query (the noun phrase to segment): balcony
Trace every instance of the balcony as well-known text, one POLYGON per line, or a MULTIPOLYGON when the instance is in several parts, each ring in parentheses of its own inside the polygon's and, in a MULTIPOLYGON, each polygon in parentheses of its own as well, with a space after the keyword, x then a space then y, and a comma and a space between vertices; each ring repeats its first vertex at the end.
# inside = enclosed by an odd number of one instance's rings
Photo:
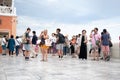
POLYGON ((14 7, 12 7, 0 6, 0 15, 11 16, 16 16, 16 8, 14 7))

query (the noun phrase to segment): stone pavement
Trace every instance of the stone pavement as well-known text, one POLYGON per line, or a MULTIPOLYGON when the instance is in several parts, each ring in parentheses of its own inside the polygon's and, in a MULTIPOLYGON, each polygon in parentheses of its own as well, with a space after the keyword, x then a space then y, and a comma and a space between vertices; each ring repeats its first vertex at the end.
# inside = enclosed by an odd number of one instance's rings
POLYGON ((5 56, 1 56, 0 54, 0 80, 120 80, 120 60, 118 59, 112 59, 112 60, 108 62, 102 61, 93 61, 89 60, 85 61, 85 60, 83 61, 78 59, 74 59, 69 56, 65 56, 62 60, 57 57, 58 56, 53 56, 49 55, 48 62, 40 62, 41 56, 40 54, 37 58, 32 59, 29 61, 25 61, 23 56, 21 56, 21 55, 17 57, 13 56, 14 57, 5 56))

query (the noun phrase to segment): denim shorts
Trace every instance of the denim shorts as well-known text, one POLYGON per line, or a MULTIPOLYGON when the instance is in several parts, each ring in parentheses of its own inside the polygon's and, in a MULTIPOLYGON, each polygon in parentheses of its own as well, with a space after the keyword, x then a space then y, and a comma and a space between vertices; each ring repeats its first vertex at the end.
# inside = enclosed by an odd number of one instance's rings
POLYGON ((2 49, 5 50, 6 50, 6 45, 2 45, 2 49))
POLYGON ((30 44, 24 44, 24 47, 26 51, 30 51, 30 44))

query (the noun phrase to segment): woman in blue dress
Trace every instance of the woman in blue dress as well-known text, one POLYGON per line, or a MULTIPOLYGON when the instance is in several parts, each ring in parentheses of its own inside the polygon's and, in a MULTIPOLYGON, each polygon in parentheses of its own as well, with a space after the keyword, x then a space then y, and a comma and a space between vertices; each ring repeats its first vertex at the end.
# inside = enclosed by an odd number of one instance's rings
POLYGON ((10 56, 12 52, 12 56, 14 51, 15 46, 15 42, 14 37, 12 34, 11 37, 8 41, 8 43, 9 55, 10 56))

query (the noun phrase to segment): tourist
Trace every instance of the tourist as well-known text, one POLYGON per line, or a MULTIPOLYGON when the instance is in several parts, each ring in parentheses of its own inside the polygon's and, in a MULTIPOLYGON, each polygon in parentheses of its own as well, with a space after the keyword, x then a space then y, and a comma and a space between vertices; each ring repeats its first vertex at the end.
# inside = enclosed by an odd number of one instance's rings
POLYGON ((94 28, 94 30, 92 30, 90 36, 92 44, 92 50, 93 56, 93 60, 97 60, 98 62, 99 58, 99 54, 98 52, 100 45, 100 41, 101 37, 99 33, 98 32, 98 28, 94 28))
POLYGON ((82 30, 82 35, 81 35, 79 44, 80 48, 79 59, 85 60, 84 59, 86 60, 87 58, 87 44, 88 40, 87 42, 86 30, 82 30))
POLYGON ((65 38, 63 34, 59 33, 62 31, 60 30, 62 29, 58 28, 56 30, 57 36, 56 34, 57 38, 56 42, 57 44, 57 49, 59 58, 63 58, 63 47, 65 42, 65 38))
POLYGON ((79 43, 81 38, 81 34, 78 34, 76 44, 76 51, 75 51, 77 54, 78 56, 80 52, 80 47, 79 43))
POLYGON ((49 31, 45 30, 41 32, 40 36, 41 40, 40 45, 42 56, 42 60, 40 61, 47 61, 48 59, 47 60, 49 46, 52 44, 48 42, 51 41, 49 39, 48 32, 49 31))
POLYGON ((57 53, 56 46, 56 34, 54 33, 52 33, 51 42, 52 42, 51 47, 52 51, 52 55, 55 56, 56 51, 57 53))
POLYGON ((102 58, 105 60, 107 60, 107 58, 109 55, 109 50, 110 52, 109 46, 110 36, 106 29, 103 29, 103 34, 101 36, 101 41, 103 54, 104 57, 102 58))
POLYGON ((11 52, 13 57, 13 53, 15 49, 15 43, 14 36, 12 34, 9 40, 8 39, 8 44, 9 56, 11 55, 11 52))
POLYGON ((31 53, 32 51, 32 57, 30 58, 34 58, 38 56, 36 55, 38 55, 36 51, 37 43, 38 37, 37 39, 36 31, 31 32, 33 33, 32 42, 32 48, 31 53))
POLYGON ((9 52, 8 47, 8 45, 9 35, 6 35, 6 39, 5 37, 6 43, 6 48, 7 46, 6 51, 7 52, 9 52))
POLYGON ((7 45, 6 36, 2 36, 4 37, 1 39, 2 51, 2 55, 6 55, 6 47, 7 45))
POLYGON ((90 46, 89 47, 89 56, 92 57, 92 43, 90 38, 89 43, 90 46))
POLYGON ((23 43, 22 45, 22 51, 24 57, 25 55, 25 48, 23 43))
POLYGON ((70 40, 70 45, 72 46, 70 46, 72 58, 76 58, 75 50, 76 42, 76 36, 73 36, 71 42, 70 40))
POLYGON ((31 29, 29 28, 27 28, 27 30, 24 35, 23 42, 25 50, 24 55, 25 53, 25 60, 28 61, 30 56, 30 47, 31 41, 29 33, 30 33, 31 29))
POLYGON ((68 35, 65 36, 65 41, 63 49, 63 55, 67 55, 67 54, 69 51, 69 42, 68 35))
POLYGON ((21 44, 21 42, 18 36, 17 35, 15 40, 16 48, 16 56, 18 56, 21 44))

